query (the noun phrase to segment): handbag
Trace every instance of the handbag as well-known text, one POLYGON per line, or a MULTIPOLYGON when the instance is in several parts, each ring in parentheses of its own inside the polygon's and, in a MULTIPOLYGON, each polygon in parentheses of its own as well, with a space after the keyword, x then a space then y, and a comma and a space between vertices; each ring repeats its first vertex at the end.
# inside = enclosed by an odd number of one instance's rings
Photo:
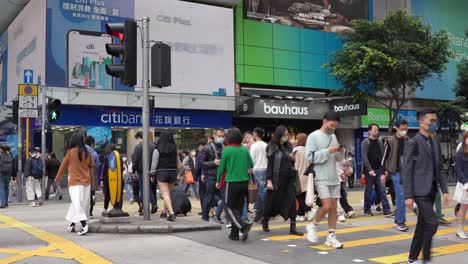
POLYGON ((185 171, 185 175, 186 183, 189 184, 193 184, 195 183, 192 172, 191 170, 187 170, 185 171))
POLYGON ((251 172, 249 172, 250 180, 249 179, 248 190, 248 201, 251 205, 252 204, 258 201, 259 196, 258 193, 258 187, 256 183, 253 179, 253 176, 251 172))
POLYGON ((312 207, 314 202, 314 192, 315 194, 314 185, 314 177, 311 175, 312 173, 308 175, 306 191, 306 195, 305 200, 306 205, 312 207))
POLYGON ((298 171, 296 169, 292 169, 292 173, 295 180, 295 188, 296 196, 300 195, 302 193, 301 182, 298 171))

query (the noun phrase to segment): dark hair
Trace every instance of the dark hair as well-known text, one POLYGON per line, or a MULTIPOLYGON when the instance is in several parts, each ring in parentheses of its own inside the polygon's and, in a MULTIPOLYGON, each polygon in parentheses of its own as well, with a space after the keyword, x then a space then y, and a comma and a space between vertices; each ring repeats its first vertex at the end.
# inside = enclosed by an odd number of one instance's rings
POLYGON ((197 142, 197 146, 201 146, 199 145, 204 146, 207 144, 207 139, 206 138, 202 138, 197 142))
POLYGON ((143 135, 142 131, 140 131, 135 134, 135 139, 140 139, 138 138, 143 139, 143 135))
POLYGON ((425 109, 425 110, 418 112, 418 116, 417 114, 418 120, 423 120, 426 115, 429 114, 436 114, 437 112, 435 110, 431 109, 425 109))
POLYGON ((85 140, 86 145, 91 146, 95 143, 95 141, 94 137, 90 136, 87 136, 85 140))
POLYGON ((328 112, 324 114, 323 119, 329 121, 335 121, 340 122, 340 118, 337 113, 336 113, 332 111, 328 111, 328 112))
POLYGON ((190 151, 187 149, 186 149, 182 151, 182 154, 184 154, 188 156, 189 154, 190 156, 190 151))
POLYGON ((248 135, 253 135, 252 132, 253 131, 246 131, 246 133, 245 131, 243 135, 244 137, 248 135))
POLYGON ((109 155, 111 152, 115 150, 115 145, 113 143, 109 143, 107 144, 106 145, 104 151, 105 155, 109 155))
POLYGON ((85 146, 82 134, 80 133, 74 133, 71 137, 69 141, 68 151, 74 148, 78 148, 78 157, 81 162, 84 156, 87 159, 89 154, 85 146))
POLYGON ((403 119, 399 119, 397 122, 396 127, 398 128, 403 125, 408 125, 408 124, 407 120, 403 119))
POLYGON ((379 130, 380 128, 377 124, 373 123, 371 124, 369 124, 368 127, 368 131, 371 131, 374 126, 376 126, 379 130))
POLYGON ((258 137, 263 138, 263 137, 265 133, 264 129, 260 127, 257 127, 252 131, 257 134, 258 137))
POLYGON ((229 143, 234 144, 241 144, 243 140, 243 136, 239 128, 235 127, 233 127, 229 129, 227 133, 226 138, 225 140, 229 143))
POLYGON ((218 131, 220 131, 224 133, 224 129, 220 127, 216 128, 213 132, 213 139, 214 141, 214 137, 218 131))
POLYGON ((272 138, 270 142, 268 143, 267 148, 267 154, 270 158, 277 150, 282 150, 286 149, 291 150, 292 148, 291 143, 290 145, 289 141, 284 144, 284 147, 281 143, 281 139, 286 131, 288 131, 288 128, 282 125, 281 125, 276 128, 272 138))
POLYGON ((161 153, 169 153, 176 152, 177 150, 177 148, 172 132, 168 130, 165 130, 161 132, 160 138, 158 144, 158 151, 161 153))
POLYGON ((52 159, 56 159, 56 154, 54 153, 50 153, 49 155, 52 159))

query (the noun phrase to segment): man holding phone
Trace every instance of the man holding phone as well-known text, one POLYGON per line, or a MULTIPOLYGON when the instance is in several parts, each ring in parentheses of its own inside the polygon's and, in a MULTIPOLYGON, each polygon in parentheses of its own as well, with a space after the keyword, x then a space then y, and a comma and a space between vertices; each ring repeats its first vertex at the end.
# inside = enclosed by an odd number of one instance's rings
POLYGON ((386 194, 386 189, 380 179, 386 177, 383 170, 384 154, 384 147, 383 143, 379 138, 379 126, 376 124, 370 124, 368 127, 369 137, 364 140, 361 145, 362 156, 366 181, 364 211, 365 216, 373 216, 371 209, 371 196, 372 190, 375 186, 376 191, 379 190, 378 196, 380 195, 384 211, 384 215, 387 217, 393 216, 386 194))

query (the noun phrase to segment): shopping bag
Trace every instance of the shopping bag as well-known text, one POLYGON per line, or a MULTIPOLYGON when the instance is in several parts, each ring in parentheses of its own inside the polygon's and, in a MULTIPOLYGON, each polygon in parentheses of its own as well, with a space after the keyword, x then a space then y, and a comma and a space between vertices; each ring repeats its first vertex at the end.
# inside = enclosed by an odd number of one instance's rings
POLYGON ((193 184, 195 183, 192 172, 191 170, 187 170, 185 171, 185 175, 186 183, 189 184, 193 184))
POLYGON ((312 207, 314 203, 314 191, 315 193, 314 186, 314 177, 313 173, 309 173, 308 176, 307 182, 307 186, 305 202, 307 206, 312 207))
POLYGON ((248 200, 250 204, 257 202, 259 197, 258 194, 258 187, 256 183, 253 179, 253 176, 250 172, 250 178, 248 186, 248 200))

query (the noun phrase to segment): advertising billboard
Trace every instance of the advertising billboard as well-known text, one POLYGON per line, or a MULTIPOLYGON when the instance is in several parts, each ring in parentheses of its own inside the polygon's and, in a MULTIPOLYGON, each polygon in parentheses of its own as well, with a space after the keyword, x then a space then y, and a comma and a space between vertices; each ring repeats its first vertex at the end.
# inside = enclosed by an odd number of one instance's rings
POLYGON ((46 33, 46 0, 38 0, 36 1, 30 1, 22 11, 9 26, 8 31, 8 63, 7 100, 10 101, 16 98, 18 93, 18 84, 25 83, 44 84, 45 72, 45 51, 46 43, 45 39, 46 33))
MULTIPOLYGON (((233 13, 232 9, 172 0, 137 0, 135 4, 135 17, 140 18, 144 16, 150 16, 150 36, 152 40, 165 42, 171 46, 171 68, 172 86, 161 89, 155 88, 155 91, 171 93, 185 93, 204 94, 222 96, 234 96, 234 40, 233 13)), ((142 75, 141 63, 138 63, 138 76, 142 75)), ((142 50, 138 49, 139 55, 142 50)))
POLYGON ((358 19, 369 19, 369 0, 243 0, 245 17, 251 19, 272 23, 311 29, 319 30, 327 32, 344 33, 352 31, 353 24, 352 21, 358 19))
POLYGON ((113 38, 105 32, 105 23, 121 22, 126 19, 134 19, 134 0, 98 0, 94 1, 56 0, 47 0, 47 61, 46 82, 48 86, 94 89, 115 90, 132 90, 132 88, 121 85, 118 79, 114 79, 105 73, 105 65, 113 63, 112 57, 106 53, 105 44, 113 42, 113 38))
POLYGON ((8 31, 5 31, 4 33, 0 35, 0 106, 2 106, 6 100, 7 94, 7 79, 8 51, 8 31))
MULTIPOLYGON (((378 108, 368 108, 368 112, 366 116, 362 116, 362 127, 366 127, 370 124, 376 124, 382 128, 387 128, 389 123, 389 114, 388 109, 378 108)), ((407 121, 409 128, 418 128, 419 124, 417 118, 417 112, 412 110, 400 110, 395 120, 394 125, 399 120, 403 119, 407 121)))

